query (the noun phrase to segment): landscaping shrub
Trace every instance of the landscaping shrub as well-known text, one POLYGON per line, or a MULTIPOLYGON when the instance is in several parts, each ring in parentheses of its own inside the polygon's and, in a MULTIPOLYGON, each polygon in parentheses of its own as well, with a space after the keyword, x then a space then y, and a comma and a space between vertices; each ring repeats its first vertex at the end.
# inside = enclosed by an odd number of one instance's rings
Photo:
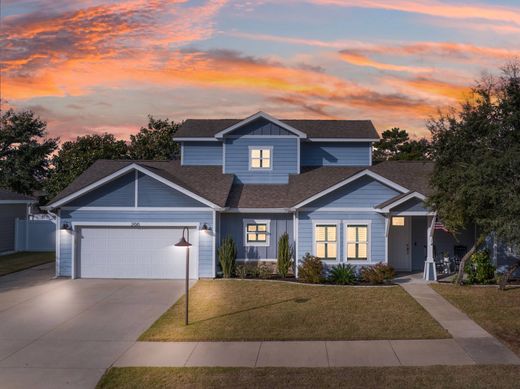
POLYGON ((491 284, 495 282, 495 266, 492 264, 488 250, 482 250, 473 253, 465 265, 465 269, 464 269, 468 276, 468 282, 472 284, 491 284))
POLYGON ((218 251, 219 260, 223 273, 224 278, 230 278, 234 274, 235 268, 235 264, 236 256, 237 252, 235 243, 233 239, 229 236, 222 241, 218 251))
POLYGON ((319 258, 306 253, 302 260, 301 264, 298 268, 299 273, 299 277, 303 282, 316 284, 321 282, 322 278, 323 266, 322 262, 319 258))
POLYGON ((377 264, 372 266, 366 266, 362 268, 361 272, 361 276, 364 281, 373 284, 382 284, 387 282, 391 280, 395 277, 395 273, 394 269, 390 266, 382 263, 377 264))
POLYGON ((270 278, 273 274, 273 270, 268 264, 264 263, 259 263, 257 267, 258 275, 258 277, 262 279, 266 279, 270 278))
POLYGON ((284 278, 288 275, 290 268, 292 264, 292 249, 289 242, 289 236, 285 231, 280 237, 278 243, 277 271, 280 276, 284 278))
POLYGON ((340 265, 333 266, 330 270, 329 276, 328 278, 330 282, 340 285, 351 285, 355 283, 357 279, 355 269, 352 265, 348 264, 338 264, 340 265))
POLYGON ((241 279, 245 279, 247 276, 247 268, 245 264, 239 264, 241 265, 236 265, 235 273, 237 277, 241 279))

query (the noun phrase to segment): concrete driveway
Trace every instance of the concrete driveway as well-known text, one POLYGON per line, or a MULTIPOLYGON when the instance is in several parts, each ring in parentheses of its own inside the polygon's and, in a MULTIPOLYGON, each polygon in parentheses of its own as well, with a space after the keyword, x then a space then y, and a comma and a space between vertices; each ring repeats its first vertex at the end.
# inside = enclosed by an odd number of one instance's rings
POLYGON ((184 281, 148 280, 87 280, 53 279, 55 265, 47 264, 0 278, 0 384, 2 388, 58 388, 62 387, 93 388, 106 369, 112 365, 161 314, 183 294, 184 281))

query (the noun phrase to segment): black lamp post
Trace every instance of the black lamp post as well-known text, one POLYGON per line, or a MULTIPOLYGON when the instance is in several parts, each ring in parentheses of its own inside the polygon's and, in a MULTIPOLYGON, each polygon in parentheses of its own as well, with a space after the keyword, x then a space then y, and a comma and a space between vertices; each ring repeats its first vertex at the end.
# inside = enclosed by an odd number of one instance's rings
POLYGON ((186 301, 185 308, 185 325, 188 326, 188 315, 189 293, 189 247, 193 245, 189 241, 189 230, 188 226, 183 228, 182 237, 175 245, 177 247, 186 247, 186 268, 185 291, 185 297, 186 301), (185 236, 185 231, 186 233, 186 239, 185 236))

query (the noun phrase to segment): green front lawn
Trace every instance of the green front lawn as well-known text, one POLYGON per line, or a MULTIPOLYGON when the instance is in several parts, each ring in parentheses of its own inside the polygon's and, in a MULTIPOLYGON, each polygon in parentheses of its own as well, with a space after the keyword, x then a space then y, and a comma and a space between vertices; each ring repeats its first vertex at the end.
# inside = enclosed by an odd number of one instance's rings
POLYGON ((0 276, 15 272, 39 265, 55 261, 55 252, 18 252, 10 255, 0 256, 0 276))
POLYGON ((198 341, 287 340, 344 340, 377 339, 425 339, 449 337, 448 333, 411 297, 399 286, 377 287, 315 286, 284 282, 229 280, 201 280, 190 290, 190 324, 186 327, 184 323, 185 301, 183 297, 164 314, 140 337, 140 341, 198 341))
POLYGON ((231 387, 266 388, 378 388, 400 389, 405 388, 518 388, 520 373, 520 367, 516 366, 435 366, 431 367, 389 367, 371 368, 367 367, 343 368, 162 368, 158 367, 148 368, 112 368, 102 378, 98 384, 97 389, 118 388, 176 388, 180 387, 199 388, 227 388, 231 387))
POLYGON ((442 284, 431 285, 436 291, 464 312, 489 332, 507 344, 514 351, 520 355, 520 288, 509 289, 505 291, 501 291, 494 287, 458 286, 442 284))

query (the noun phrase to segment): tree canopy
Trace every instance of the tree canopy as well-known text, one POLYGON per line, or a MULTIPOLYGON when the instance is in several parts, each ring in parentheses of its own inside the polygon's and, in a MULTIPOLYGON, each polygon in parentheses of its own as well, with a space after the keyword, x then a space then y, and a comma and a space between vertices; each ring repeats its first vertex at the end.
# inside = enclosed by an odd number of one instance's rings
POLYGON ((173 136, 178 129, 180 124, 168 119, 156 119, 150 115, 147 127, 141 127, 140 131, 135 135, 130 135, 129 156, 132 159, 155 160, 166 160, 178 158, 179 154, 179 144, 173 140, 173 136))
POLYGON ((493 231, 499 239, 514 245, 520 245, 520 62, 510 64, 503 68, 499 76, 484 76, 473 89, 470 97, 457 109, 453 109, 428 122, 428 127, 432 135, 432 154, 435 161, 435 165, 431 181, 434 191, 428 201, 448 228, 455 232, 471 224, 475 224, 483 236, 493 231))
POLYGON ((24 194, 32 194, 36 190, 41 188, 49 172, 49 156, 57 147, 58 138, 47 138, 46 123, 29 110, 19 112, 9 109, 0 116, 0 187, 24 194))
POLYGON ((97 159, 123 159, 127 158, 128 152, 128 146, 124 140, 117 140, 114 135, 106 133, 101 135, 89 135, 77 137, 74 141, 68 141, 63 143, 57 153, 52 159, 53 168, 49 178, 45 186, 49 199, 53 197, 59 192, 69 185, 73 180, 94 163, 97 159))
POLYGON ((384 131, 380 140, 374 144, 373 161, 378 162, 389 160, 423 160, 430 159, 430 142, 424 138, 417 140, 410 140, 409 135, 406 130, 402 130, 399 128, 395 127, 391 129, 384 131))

